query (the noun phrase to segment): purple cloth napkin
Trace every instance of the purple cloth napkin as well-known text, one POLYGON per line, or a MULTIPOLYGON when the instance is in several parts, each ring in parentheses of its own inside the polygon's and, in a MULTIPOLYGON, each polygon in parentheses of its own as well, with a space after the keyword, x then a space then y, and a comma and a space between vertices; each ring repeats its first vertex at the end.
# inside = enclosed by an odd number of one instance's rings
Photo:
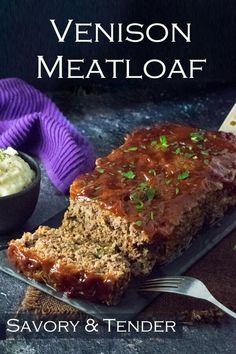
POLYGON ((67 192, 70 185, 76 177, 93 169, 95 160, 94 150, 85 137, 69 123, 53 102, 39 91, 20 79, 11 78, 0 80, 0 147, 5 148, 9 146, 40 158, 44 164, 49 177, 55 186, 62 192, 67 192))

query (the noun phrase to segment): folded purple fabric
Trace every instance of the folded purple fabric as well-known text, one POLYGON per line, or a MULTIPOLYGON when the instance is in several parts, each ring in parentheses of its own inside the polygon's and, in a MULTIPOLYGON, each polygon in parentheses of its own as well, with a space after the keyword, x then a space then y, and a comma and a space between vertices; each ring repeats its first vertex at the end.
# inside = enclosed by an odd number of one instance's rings
POLYGON ((9 146, 40 158, 44 164, 49 177, 55 186, 62 192, 67 192, 70 185, 77 176, 86 172, 90 171, 94 168, 95 156, 93 148, 82 134, 70 124, 52 101, 36 89, 20 79, 11 78, 0 80, 0 147, 5 148, 9 146))

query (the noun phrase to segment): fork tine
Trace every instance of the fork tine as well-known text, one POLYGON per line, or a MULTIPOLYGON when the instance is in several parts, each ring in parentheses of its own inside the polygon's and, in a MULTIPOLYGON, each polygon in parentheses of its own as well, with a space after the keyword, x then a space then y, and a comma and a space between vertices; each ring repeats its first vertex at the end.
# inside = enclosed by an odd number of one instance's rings
POLYGON ((169 286, 181 286, 182 284, 181 282, 165 280, 161 280, 159 281, 145 282, 140 285, 141 286, 145 286, 149 285, 150 287, 150 285, 155 286, 164 286, 162 285, 169 286))
POLYGON ((175 292, 175 289, 177 288, 163 287, 158 288, 156 287, 154 287, 149 288, 139 288, 138 290, 142 292, 142 291, 145 292, 175 292))
POLYGON ((158 288, 164 288, 162 287, 168 288, 166 287, 170 288, 174 288, 177 289, 179 287, 178 284, 165 283, 161 284, 160 283, 156 284, 157 283, 153 284, 144 284, 138 288, 141 289, 155 288, 153 287, 158 288))
POLYGON ((158 280, 146 281, 142 284, 161 284, 165 283, 172 284, 179 284, 179 285, 183 282, 178 281, 174 281, 165 279, 161 280, 158 280))
POLYGON ((140 286, 152 285, 152 286, 156 285, 154 286, 171 285, 178 286, 182 283, 179 282, 166 280, 161 281, 160 279, 160 281, 146 282, 141 284, 140 286))
POLYGON ((163 278, 153 278, 145 280, 145 283, 157 282, 161 281, 165 281, 178 282, 178 283, 183 282, 183 278, 179 277, 167 277, 163 278))

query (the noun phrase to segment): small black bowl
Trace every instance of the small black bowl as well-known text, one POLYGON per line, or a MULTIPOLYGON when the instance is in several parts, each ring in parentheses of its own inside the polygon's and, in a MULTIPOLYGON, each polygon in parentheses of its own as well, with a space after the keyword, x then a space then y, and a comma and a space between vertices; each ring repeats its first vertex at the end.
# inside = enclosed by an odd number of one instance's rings
POLYGON ((33 158, 26 154, 18 151, 19 156, 28 163, 35 173, 35 177, 31 183, 23 190, 17 193, 8 196, 0 197, 0 234, 7 234, 15 230, 19 227, 23 225, 26 221, 32 214, 34 210, 37 203, 40 189, 40 185, 41 175, 40 168, 37 162, 33 158))

